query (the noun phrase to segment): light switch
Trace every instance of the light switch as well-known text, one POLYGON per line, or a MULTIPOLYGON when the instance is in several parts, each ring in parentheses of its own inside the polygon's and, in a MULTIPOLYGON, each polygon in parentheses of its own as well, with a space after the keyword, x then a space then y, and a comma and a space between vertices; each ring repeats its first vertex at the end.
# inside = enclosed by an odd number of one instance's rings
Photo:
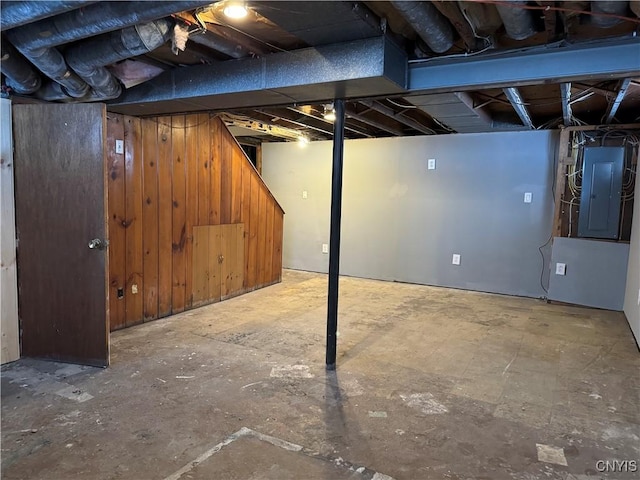
POLYGON ((124 141, 122 140, 116 140, 115 143, 115 153, 118 154, 123 154, 124 152, 124 141))
POLYGON ((328 244, 324 243, 322 245, 322 252, 323 254, 327 254, 329 253, 329 249, 328 244))
POLYGON ((452 264, 455 265, 460 265, 461 261, 461 255, 459 254, 453 254, 452 259, 452 264))
POLYGON ((429 159, 428 160, 428 170, 434 170, 436 167, 436 160, 435 158, 431 158, 429 159))
POLYGON ((530 192, 525 192, 524 195, 524 203, 531 203, 532 201, 532 193, 530 192))
POLYGON ((566 264, 564 263, 556 263, 556 267, 555 271, 556 275, 566 275, 566 264))
POLYGON ((302 191, 302 197, 303 199, 307 199, 308 197, 308 193, 305 189, 305 191, 302 191))

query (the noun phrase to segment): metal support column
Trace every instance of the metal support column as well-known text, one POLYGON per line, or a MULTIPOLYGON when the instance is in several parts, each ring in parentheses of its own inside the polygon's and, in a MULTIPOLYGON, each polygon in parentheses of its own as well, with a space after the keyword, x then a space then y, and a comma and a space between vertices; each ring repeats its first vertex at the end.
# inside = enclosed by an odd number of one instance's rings
POLYGON ((334 102, 336 118, 334 122, 333 151, 332 184, 330 235, 328 294, 326 363, 326 370, 335 370, 336 366, 338 306, 339 269, 340 253, 340 240, 342 196, 343 159, 345 112, 345 101, 341 99, 334 102))

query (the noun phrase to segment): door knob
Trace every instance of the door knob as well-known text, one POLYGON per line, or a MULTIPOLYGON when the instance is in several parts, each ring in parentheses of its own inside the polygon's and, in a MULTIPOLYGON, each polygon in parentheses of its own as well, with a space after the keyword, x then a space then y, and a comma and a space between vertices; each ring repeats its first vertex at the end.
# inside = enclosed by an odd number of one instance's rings
POLYGON ((89 241, 88 245, 89 249, 93 249, 104 250, 106 249, 108 245, 108 241, 99 239, 100 238, 95 238, 89 241))

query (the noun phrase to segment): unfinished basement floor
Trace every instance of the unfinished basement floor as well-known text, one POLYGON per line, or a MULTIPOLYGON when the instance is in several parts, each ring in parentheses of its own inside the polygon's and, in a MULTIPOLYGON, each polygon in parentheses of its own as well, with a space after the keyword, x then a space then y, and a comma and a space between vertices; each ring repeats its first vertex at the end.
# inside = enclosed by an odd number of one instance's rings
POLYGON ((539 300, 351 278, 341 279, 338 371, 329 373, 324 368, 327 276, 286 270, 283 283, 227 301, 112 334, 112 366, 106 370, 24 359, 2 368, 2 479, 173 479, 328 479, 544 479, 639 478, 632 465, 640 465, 640 355, 622 313, 547 304, 539 300), (598 472, 616 465, 621 472, 598 472))

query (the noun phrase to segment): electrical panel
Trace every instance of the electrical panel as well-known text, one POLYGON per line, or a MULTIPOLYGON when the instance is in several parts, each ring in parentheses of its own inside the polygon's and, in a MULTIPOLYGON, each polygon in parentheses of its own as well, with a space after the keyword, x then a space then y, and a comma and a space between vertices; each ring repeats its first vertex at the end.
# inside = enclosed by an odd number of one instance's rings
POLYGON ((618 239, 620 210, 625 154, 625 147, 585 147, 584 152, 582 174, 582 183, 578 224, 578 237, 618 239))

